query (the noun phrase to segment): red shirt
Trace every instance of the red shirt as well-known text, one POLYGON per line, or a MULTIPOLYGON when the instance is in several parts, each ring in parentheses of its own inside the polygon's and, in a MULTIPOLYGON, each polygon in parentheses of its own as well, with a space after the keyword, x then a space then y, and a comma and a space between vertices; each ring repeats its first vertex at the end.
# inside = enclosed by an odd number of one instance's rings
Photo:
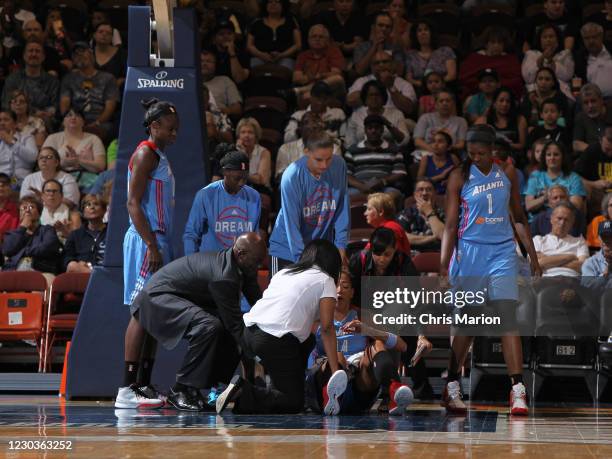
POLYGON ((295 69, 296 71, 300 71, 310 76, 314 76, 318 74, 330 72, 333 67, 344 71, 346 65, 344 57, 341 51, 335 46, 330 45, 323 56, 317 57, 312 50, 304 51, 298 54, 295 69))
POLYGON ((14 202, 9 200, 5 204, 0 210, 0 241, 2 241, 5 232, 16 229, 19 224, 19 214, 17 206, 14 202))
MULTIPOLYGON (((403 228, 400 224, 393 220, 386 220, 381 224, 377 227, 382 227, 390 229, 394 232, 396 240, 396 250, 404 253, 410 257, 411 253, 409 241, 405 232, 403 228)), ((366 247, 366 251, 370 249, 370 244, 368 243, 366 247)))

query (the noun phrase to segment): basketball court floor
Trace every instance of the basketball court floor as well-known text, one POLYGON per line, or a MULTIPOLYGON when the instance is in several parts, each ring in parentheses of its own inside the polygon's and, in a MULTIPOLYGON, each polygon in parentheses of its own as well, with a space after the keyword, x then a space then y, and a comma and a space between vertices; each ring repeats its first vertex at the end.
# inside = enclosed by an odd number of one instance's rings
POLYGON ((0 458, 129 458, 237 457, 293 458, 308 457, 351 458, 358 457, 461 458, 509 457, 540 458, 612 458, 612 406, 557 405, 537 406, 528 418, 511 418, 506 407, 472 403, 472 409, 465 417, 449 416, 435 403, 414 403, 402 419, 379 415, 326 417, 316 415, 272 416, 248 416, 180 413, 174 410, 116 410, 110 401, 66 401, 56 396, 0 395, 0 458))

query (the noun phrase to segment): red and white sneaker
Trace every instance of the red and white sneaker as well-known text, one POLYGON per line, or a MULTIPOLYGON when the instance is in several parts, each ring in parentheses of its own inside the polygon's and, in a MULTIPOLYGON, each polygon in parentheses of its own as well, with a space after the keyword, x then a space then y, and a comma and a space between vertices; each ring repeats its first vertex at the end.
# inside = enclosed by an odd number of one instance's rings
POLYGON ((465 414, 467 411, 467 407, 463 401, 462 396, 461 389, 460 385, 458 381, 452 381, 447 383, 444 390, 441 403, 441 406, 445 407, 448 412, 452 414, 465 414))
POLYGON ((413 392, 407 385, 403 385, 397 381, 393 381, 389 387, 390 401, 388 413, 392 416, 402 416, 405 412, 406 408, 411 404, 414 398, 413 392))
POLYGON ((324 405, 323 413, 328 416, 339 414, 340 408, 339 397, 343 394, 346 389, 348 381, 348 377, 345 371, 341 370, 337 370, 330 378, 327 384, 323 389, 323 407, 324 405))
POLYGON ((510 405, 511 409, 510 411, 511 415, 515 415, 524 416, 528 415, 528 410, 526 389, 523 383, 518 383, 513 385, 510 394, 510 405))

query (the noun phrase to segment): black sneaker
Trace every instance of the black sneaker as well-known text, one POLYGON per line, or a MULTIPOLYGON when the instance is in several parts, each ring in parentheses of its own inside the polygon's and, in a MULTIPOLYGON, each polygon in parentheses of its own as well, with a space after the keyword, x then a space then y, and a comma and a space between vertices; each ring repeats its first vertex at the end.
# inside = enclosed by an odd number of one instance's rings
POLYGON ((227 404, 235 400, 239 394, 240 388, 242 384, 243 380, 241 376, 235 375, 232 379, 227 387, 218 397, 216 401, 216 410, 217 414, 221 413, 225 409, 227 404))
POLYGON ((170 390, 167 398, 167 402, 177 409, 184 411, 204 411, 206 403, 197 389, 193 388, 188 388, 187 390, 179 391, 170 390))

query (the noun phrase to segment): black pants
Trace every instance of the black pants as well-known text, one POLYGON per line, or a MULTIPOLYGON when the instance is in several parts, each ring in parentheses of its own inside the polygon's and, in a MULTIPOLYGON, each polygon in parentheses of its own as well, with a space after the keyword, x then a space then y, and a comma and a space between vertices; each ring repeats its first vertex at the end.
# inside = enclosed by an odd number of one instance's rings
POLYGON ((284 268, 294 263, 288 260, 272 256, 269 256, 269 271, 270 279, 279 271, 284 268))
POLYGON ((220 319, 214 315, 199 308, 189 325, 184 337, 189 343, 188 349, 176 379, 178 383, 198 388, 210 388, 219 382, 228 383, 239 361, 239 353, 233 337, 224 327, 220 319))
POLYGON ((413 390, 417 392, 421 391, 430 385, 427 374, 427 369, 423 358, 420 359, 414 367, 410 367, 410 361, 416 352, 418 337, 416 336, 402 336, 407 345, 407 351, 401 354, 402 362, 407 370, 409 375, 413 381, 413 390))
POLYGON ((303 343, 290 333, 279 338, 262 331, 256 326, 252 326, 245 329, 244 336, 244 344, 248 349, 249 353, 258 357, 271 379, 271 388, 255 386, 245 380, 240 397, 233 412, 247 414, 282 414, 297 413, 303 410, 304 404, 304 390, 305 372, 309 355, 314 347, 315 341, 313 334, 303 343))

